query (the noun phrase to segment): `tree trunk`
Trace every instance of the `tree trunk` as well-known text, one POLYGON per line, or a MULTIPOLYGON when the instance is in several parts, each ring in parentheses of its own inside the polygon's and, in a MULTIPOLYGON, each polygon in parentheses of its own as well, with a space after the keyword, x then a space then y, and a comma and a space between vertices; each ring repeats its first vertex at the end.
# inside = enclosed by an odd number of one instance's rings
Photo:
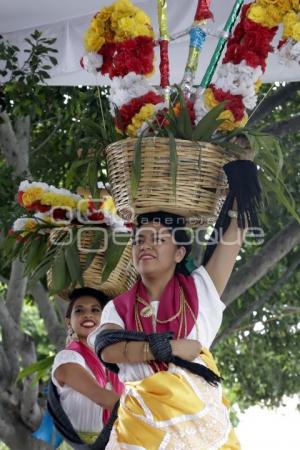
POLYGON ((53 450, 53 447, 40 440, 38 440, 32 436, 32 431, 26 427, 16 412, 15 408, 6 406, 5 410, 0 405, 0 435, 3 442, 7 445, 10 450, 53 450))
POLYGON ((248 261, 244 265, 234 272, 226 289, 222 297, 222 301, 228 306, 248 289, 261 279, 278 262, 300 243, 300 225, 295 221, 293 221, 281 230, 263 246, 261 250, 257 253, 248 261))

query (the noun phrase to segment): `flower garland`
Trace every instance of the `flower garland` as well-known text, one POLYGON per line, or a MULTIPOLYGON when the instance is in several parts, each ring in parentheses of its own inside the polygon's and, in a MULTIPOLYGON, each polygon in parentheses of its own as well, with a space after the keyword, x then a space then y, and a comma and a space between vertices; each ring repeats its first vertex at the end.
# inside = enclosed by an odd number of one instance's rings
POLYGON ((29 212, 36 212, 33 217, 23 217, 16 220, 12 229, 14 231, 31 231, 39 225, 65 226, 75 224, 82 224, 103 225, 111 227, 117 232, 128 232, 131 228, 131 224, 124 222, 116 213, 116 209, 112 197, 108 195, 99 200, 95 200, 90 198, 85 198, 80 195, 71 193, 68 189, 59 188, 40 182, 30 182, 26 180, 20 183, 17 199, 19 204, 25 208, 29 212))
POLYGON ((116 130, 131 136, 137 136, 148 126, 156 112, 165 107, 164 99, 150 84, 146 78, 154 72, 154 34, 150 19, 141 9, 136 7, 128 0, 117 0, 112 6, 104 8, 97 12, 91 21, 89 28, 84 37, 84 42, 87 53, 81 60, 81 65, 90 72, 108 74, 112 81, 111 93, 109 97, 111 114, 115 117, 116 130), (118 108, 118 115, 114 113, 118 108))
POLYGON ((219 129, 228 130, 245 126, 248 120, 246 109, 253 109, 257 102, 257 93, 261 84, 261 79, 266 67, 267 56, 274 51, 271 44, 281 22, 284 26, 283 39, 280 48, 281 55, 290 60, 300 60, 300 47, 299 43, 300 35, 299 0, 257 0, 250 4, 243 5, 240 23, 236 27, 232 36, 228 41, 227 48, 222 64, 217 72, 216 80, 205 91, 203 95, 198 95, 195 104, 197 122, 213 107, 226 100, 226 109, 219 117, 225 120, 219 129))
POLYGON ((227 49, 221 66, 217 73, 216 81, 209 86, 205 91, 203 96, 197 98, 195 106, 197 121, 201 119, 211 108, 226 100, 226 109, 221 113, 220 118, 225 120, 219 128, 223 130, 231 130, 238 127, 244 127, 248 119, 246 109, 253 109, 257 101, 257 92, 260 85, 260 80, 266 68, 266 60, 269 53, 273 51, 271 44, 277 30, 273 23, 269 24, 265 23, 263 24, 258 22, 252 8, 256 7, 260 0, 250 4, 245 5, 242 9, 241 19, 227 45, 227 49))
POLYGON ((154 70, 154 33, 151 24, 150 18, 139 8, 135 6, 128 0, 119 0, 109 7, 105 7, 98 11, 91 21, 90 25, 84 37, 84 45, 87 53, 81 60, 81 66, 90 72, 95 73, 100 71, 103 75, 108 74, 111 79, 116 76, 124 76, 132 71, 136 73, 149 76, 154 70))
POLYGON ((300 0, 295 0, 291 3, 293 3, 294 7, 294 11, 289 11, 283 19, 283 24, 284 28, 283 33, 283 39, 279 45, 279 55, 283 63, 289 65, 294 61, 300 65, 300 0))

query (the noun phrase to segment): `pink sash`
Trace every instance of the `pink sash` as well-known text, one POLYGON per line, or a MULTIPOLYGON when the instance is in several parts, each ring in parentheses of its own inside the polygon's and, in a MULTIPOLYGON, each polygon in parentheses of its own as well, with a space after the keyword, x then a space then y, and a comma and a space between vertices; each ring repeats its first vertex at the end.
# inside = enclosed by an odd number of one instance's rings
MULTIPOLYGON (((77 352, 82 355, 87 365, 91 371, 94 375, 98 383, 102 388, 106 388, 107 383, 111 384, 113 389, 117 394, 121 395, 123 391, 123 384, 119 380, 116 374, 112 372, 108 371, 106 372, 103 366, 99 360, 95 352, 83 343, 75 341, 73 341, 67 345, 66 349, 72 350, 77 352)), ((110 416, 111 412, 107 409, 103 409, 103 423, 106 424, 110 416)))
MULTIPOLYGON (((156 331, 159 332, 169 331, 174 333, 174 338, 185 338, 189 335, 193 328, 198 315, 198 299, 197 292, 194 280, 192 276, 186 276, 179 273, 173 276, 166 286, 159 300, 157 319, 164 322, 176 315, 180 307, 180 291, 182 288, 188 307, 185 308, 183 319, 184 326, 179 331, 180 325, 180 316, 169 322, 156 324, 156 331)), ((141 311, 146 306, 136 301, 138 295, 144 300, 144 303, 149 303, 149 298, 146 289, 141 280, 139 279, 129 291, 117 297, 113 300, 116 309, 126 326, 126 330, 131 331, 138 331, 135 314, 137 305, 139 317, 144 332, 148 334, 155 332, 152 317, 143 317, 141 311)), ((160 364, 160 371, 162 369, 160 364)))

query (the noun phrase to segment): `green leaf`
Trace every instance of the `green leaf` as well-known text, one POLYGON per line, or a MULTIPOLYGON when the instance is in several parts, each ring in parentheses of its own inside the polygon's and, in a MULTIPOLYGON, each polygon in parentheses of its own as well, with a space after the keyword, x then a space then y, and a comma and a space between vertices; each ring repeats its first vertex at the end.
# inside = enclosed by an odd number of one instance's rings
POLYGON ((95 196, 98 189, 97 185, 98 179, 98 170, 96 160, 92 160, 89 164, 87 170, 87 177, 90 190, 91 193, 93 197, 95 196))
POLYGON ((105 264, 103 270, 101 279, 102 283, 108 280, 111 273, 116 267, 128 243, 130 238, 130 234, 120 233, 113 236, 110 232, 108 240, 108 246, 105 257, 105 264))
POLYGON ((89 164, 90 160, 89 158, 84 158, 86 159, 82 159, 74 161, 73 162, 66 176, 66 185, 70 185, 77 174, 77 170, 83 166, 89 164))
POLYGON ((35 373, 36 373, 44 375, 45 371, 50 370, 54 360, 54 355, 47 357, 28 366, 21 370, 18 375, 17 381, 19 381, 35 373))
POLYGON ((51 292, 58 292, 69 286, 70 277, 69 274, 65 258, 64 250, 60 249, 56 255, 51 266, 52 276, 52 283, 51 292))
POLYGON ((58 64, 58 60, 54 57, 53 56, 49 56, 49 58, 51 62, 54 66, 58 64))
POLYGON ((225 102, 219 104, 208 112, 198 123, 193 132, 192 137, 192 141, 210 141, 213 134, 217 129, 224 121, 223 119, 218 119, 219 115, 224 111, 225 106, 225 102))
POLYGON ((76 283, 81 283, 79 284, 83 285, 82 275, 81 272, 80 259, 78 250, 77 245, 77 241, 75 238, 72 243, 68 246, 65 252, 65 258, 68 269, 72 283, 72 284, 76 285, 76 283))
POLYGON ((182 122, 182 126, 184 137, 184 139, 191 140, 192 140, 193 132, 193 128, 188 108, 187 107, 182 91, 179 87, 178 91, 180 106, 180 112, 178 118, 177 116, 177 120, 178 122, 182 122))

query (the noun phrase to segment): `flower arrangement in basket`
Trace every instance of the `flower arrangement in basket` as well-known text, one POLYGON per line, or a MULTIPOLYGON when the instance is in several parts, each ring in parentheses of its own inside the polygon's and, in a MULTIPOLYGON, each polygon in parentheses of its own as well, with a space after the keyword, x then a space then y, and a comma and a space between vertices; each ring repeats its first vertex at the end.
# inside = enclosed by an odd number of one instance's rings
POLYGON ((118 0, 112 5, 99 11, 93 18, 84 38, 86 54, 81 61, 82 66, 91 72, 109 75, 112 80, 109 98, 116 129, 126 138, 108 146, 106 152, 109 180, 118 212, 127 219, 133 209, 136 214, 160 209, 174 212, 206 222, 215 218, 226 187, 226 179, 222 170, 223 164, 238 158, 245 158, 244 149, 235 138, 241 135, 246 137, 254 151, 259 151, 258 162, 262 168, 261 175, 262 181, 271 176, 279 181, 276 188, 279 198, 285 195, 285 188, 278 176, 282 159, 280 145, 274 137, 244 127, 248 120, 248 111, 256 107, 262 76, 265 70, 268 56, 273 50, 272 41, 282 23, 283 33, 278 51, 286 60, 299 62, 299 19, 300 5, 298 0, 257 0, 243 6, 243 0, 236 0, 203 80, 195 87, 195 76, 201 51, 207 36, 207 24, 213 17, 210 8, 211 0, 199 0, 197 6, 193 23, 188 31, 190 36, 190 47, 182 82, 177 86, 171 87, 169 81, 168 43, 177 37, 169 34, 168 25, 167 4, 166 0, 157 0, 160 36, 156 41, 149 17, 128 0, 118 0), (154 45, 160 45, 160 60, 161 88, 152 87, 148 79, 154 69, 154 45), (211 80, 228 37, 226 52, 211 84, 211 80), (240 21, 231 34, 233 27, 240 14, 240 21), (263 165, 266 154, 268 163, 263 165))
POLYGON ((26 180, 20 184, 18 194, 18 203, 32 215, 19 218, 14 223, 6 243, 6 251, 14 258, 18 256, 26 263, 26 273, 31 273, 33 280, 42 279, 47 275, 50 291, 66 298, 70 290, 77 286, 86 286, 98 289, 110 296, 114 296, 130 287, 135 280, 136 273, 131 263, 131 249, 130 245, 131 225, 123 221, 116 213, 115 207, 111 197, 107 195, 100 199, 85 198, 62 188, 56 188, 45 183, 37 182, 30 182, 26 180))

